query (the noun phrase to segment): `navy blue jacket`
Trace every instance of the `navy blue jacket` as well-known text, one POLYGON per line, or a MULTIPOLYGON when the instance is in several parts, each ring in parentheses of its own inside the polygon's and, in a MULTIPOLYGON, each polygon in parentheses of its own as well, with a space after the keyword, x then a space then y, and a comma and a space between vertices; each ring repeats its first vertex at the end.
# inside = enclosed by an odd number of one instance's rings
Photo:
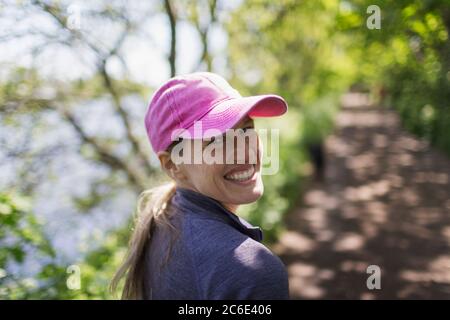
POLYGON ((261 243, 263 231, 223 207, 218 201, 199 193, 186 189, 178 188, 172 200, 172 205, 176 212, 170 220, 178 231, 168 260, 164 263, 168 249, 168 244, 174 233, 162 228, 156 228, 152 236, 152 240, 146 251, 145 298, 150 299, 289 299, 288 276, 284 265, 280 259, 261 243))

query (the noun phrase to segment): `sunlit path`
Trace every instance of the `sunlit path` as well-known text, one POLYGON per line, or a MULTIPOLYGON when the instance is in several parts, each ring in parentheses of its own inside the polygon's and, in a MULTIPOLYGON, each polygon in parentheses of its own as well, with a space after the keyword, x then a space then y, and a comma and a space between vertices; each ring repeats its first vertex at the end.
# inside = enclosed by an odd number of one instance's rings
POLYGON ((291 298, 383 299, 398 298, 450 298, 450 159, 440 152, 429 147, 427 143, 412 136, 401 128, 397 115, 392 111, 370 106, 363 95, 349 94, 343 98, 343 107, 338 117, 335 133, 326 140, 326 170, 324 183, 312 182, 303 197, 303 203, 287 217, 288 230, 273 248, 289 268, 291 298), (378 265, 382 272, 380 290, 369 290, 366 285, 367 276, 366 268, 370 265, 378 265))

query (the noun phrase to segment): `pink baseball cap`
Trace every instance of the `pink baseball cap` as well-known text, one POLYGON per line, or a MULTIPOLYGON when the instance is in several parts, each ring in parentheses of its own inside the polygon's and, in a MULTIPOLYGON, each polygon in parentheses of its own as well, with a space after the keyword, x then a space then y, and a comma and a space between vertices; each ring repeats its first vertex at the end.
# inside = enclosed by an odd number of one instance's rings
POLYGON ((170 145, 180 137, 196 139, 209 138, 216 135, 211 135, 212 129, 222 134, 234 126, 247 115, 252 118, 257 117, 270 117, 282 115, 286 112, 288 107, 286 101, 280 96, 271 94, 243 97, 223 78, 216 74, 208 72, 197 72, 171 78, 156 91, 151 100, 145 118, 145 125, 148 136, 153 149, 156 153, 167 150, 170 145), (194 124, 201 120, 201 126, 197 125, 194 131, 194 124))

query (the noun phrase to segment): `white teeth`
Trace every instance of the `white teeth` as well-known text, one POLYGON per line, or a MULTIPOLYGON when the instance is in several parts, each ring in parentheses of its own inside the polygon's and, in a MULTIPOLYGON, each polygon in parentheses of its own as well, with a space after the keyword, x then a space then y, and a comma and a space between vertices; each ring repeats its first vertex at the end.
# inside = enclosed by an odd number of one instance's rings
POLYGON ((226 178, 230 180, 243 181, 250 179, 253 176, 254 172, 254 168, 253 166, 247 170, 238 172, 232 174, 226 175, 226 178))

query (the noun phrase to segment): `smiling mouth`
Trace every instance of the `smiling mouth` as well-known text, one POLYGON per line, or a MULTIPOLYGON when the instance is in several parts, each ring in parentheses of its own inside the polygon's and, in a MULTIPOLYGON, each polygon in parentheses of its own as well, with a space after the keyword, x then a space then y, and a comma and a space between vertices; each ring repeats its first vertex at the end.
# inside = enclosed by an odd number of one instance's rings
POLYGON ((236 171, 236 170, 233 171, 225 175, 224 177, 226 180, 238 182, 243 182, 251 180, 256 172, 255 165, 250 165, 250 166, 243 170, 236 171))

